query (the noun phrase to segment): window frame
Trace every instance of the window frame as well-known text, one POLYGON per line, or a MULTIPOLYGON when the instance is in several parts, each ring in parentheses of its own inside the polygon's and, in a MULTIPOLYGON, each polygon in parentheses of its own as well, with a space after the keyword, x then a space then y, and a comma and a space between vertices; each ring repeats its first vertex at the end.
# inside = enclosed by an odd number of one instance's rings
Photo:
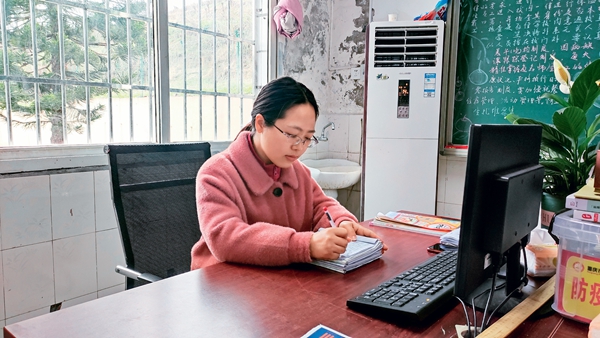
MULTIPOLYGON (((152 44, 151 67, 147 68, 154 70, 153 83, 144 86, 105 84, 110 94, 111 88, 120 87, 127 89, 145 89, 149 88, 152 96, 149 101, 151 120, 150 132, 151 142, 162 143, 171 143, 171 129, 170 95, 172 91, 169 81, 168 35, 169 29, 168 7, 167 0, 152 0, 151 5, 151 17, 152 27, 148 28, 148 34, 152 33, 152 41, 147 42, 152 44)), ((253 40, 254 50, 254 88, 252 98, 258 91, 274 75, 273 52, 275 44, 272 32, 271 7, 273 0, 254 0, 255 10, 253 14, 254 22, 254 27, 256 34, 265 33, 260 42, 256 35, 253 40), (266 18, 268 23, 266 29, 258 29, 258 18, 266 18), (261 52, 266 54, 267 65, 259 65, 261 52), (259 44, 267 48, 256 48, 259 44)), ((14 139, 15 127, 11 118, 11 106, 7 104, 6 111, 7 135, 3 142, 7 142, 7 146, 0 146, 2 148, 26 147, 30 148, 41 147, 66 147, 88 145, 93 145, 90 135, 89 107, 88 109, 87 136, 86 143, 68 143, 68 133, 63 125, 64 143, 48 145, 41 142, 42 129, 39 120, 39 100, 36 95, 35 105, 37 111, 36 115, 37 123, 35 132, 37 136, 36 145, 14 145, 14 139)), ((6 99, 9 103, 10 84, 17 80, 15 76, 0 74, 0 79, 5 85, 6 99)), ((7 42, 6 17, 6 9, 0 8, 2 36, 2 41, 7 42)), ((86 5, 68 0, 51 0, 50 3, 57 4, 77 5, 84 9, 86 5)), ((8 69, 7 43, 3 43, 4 67, 8 69)), ((86 87, 87 92, 91 86, 98 86, 98 83, 85 81, 80 84, 86 87)), ((219 144, 219 148, 224 148, 230 141, 214 142, 207 140, 212 143, 219 144)), ((112 132, 113 124, 109 121, 110 134, 108 142, 114 142, 112 132)), ((57 84, 63 87, 63 97, 65 90, 65 80, 62 76, 57 84)), ((105 110, 111 120, 114 113, 110 107, 105 110)), ((27 78, 29 82, 37 83, 39 77, 27 78)), ((128 135, 132 142, 136 142, 132 130, 128 135)), ((106 8, 107 21, 111 11, 106 8)), ((88 94, 86 101, 88 107, 90 98, 88 94)), ((132 106, 132 99, 130 94, 129 105, 132 106)), ((64 62, 60 70, 64 72, 64 62)), ((130 21, 133 16, 126 16, 130 21)), ((61 34, 60 41, 64 40, 61 34)), ((218 122, 215 120, 215 129, 218 122)), ((243 87, 241 91, 243 96, 243 87)), ((65 117, 63 113, 63 122, 65 117)))

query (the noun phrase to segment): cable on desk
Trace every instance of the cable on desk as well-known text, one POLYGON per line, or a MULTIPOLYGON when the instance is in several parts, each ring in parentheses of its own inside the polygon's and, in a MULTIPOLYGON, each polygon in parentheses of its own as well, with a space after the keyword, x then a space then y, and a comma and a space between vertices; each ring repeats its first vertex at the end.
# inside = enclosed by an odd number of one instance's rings
MULTIPOLYGON (((485 324, 486 329, 491 320, 491 319, 498 309, 500 309, 512 296, 516 291, 521 290, 518 288, 513 290, 504 298, 504 299, 490 314, 485 324)), ((528 283, 527 274, 527 270, 528 268, 526 255, 525 248, 524 246, 521 246, 524 259, 524 274, 522 278, 522 283, 528 283)))
POLYGON ((466 306, 463 300, 457 296, 454 296, 455 298, 459 300, 459 301, 462 305, 465 315, 466 319, 469 336, 467 337, 470 337, 471 331, 471 323, 466 306))

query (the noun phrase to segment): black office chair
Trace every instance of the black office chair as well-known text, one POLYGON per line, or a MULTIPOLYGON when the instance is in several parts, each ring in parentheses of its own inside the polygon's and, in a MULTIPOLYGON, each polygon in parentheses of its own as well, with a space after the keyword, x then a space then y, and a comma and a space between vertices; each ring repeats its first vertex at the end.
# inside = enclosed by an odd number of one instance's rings
POLYGON ((195 199, 195 177, 200 167, 210 156, 210 143, 195 143, 107 145, 104 152, 109 154, 112 183, 112 190, 127 267, 117 266, 116 271, 127 277, 127 289, 142 285, 189 271, 191 260, 191 249, 201 236, 198 220, 195 199))

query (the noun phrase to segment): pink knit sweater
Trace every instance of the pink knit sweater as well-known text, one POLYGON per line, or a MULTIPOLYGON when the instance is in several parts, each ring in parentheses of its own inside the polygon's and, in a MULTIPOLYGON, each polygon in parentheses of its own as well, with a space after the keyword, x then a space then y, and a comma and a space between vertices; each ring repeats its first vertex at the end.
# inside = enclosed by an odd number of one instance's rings
POLYGON ((323 207, 327 207, 337 225, 344 220, 356 221, 356 218, 334 199, 325 195, 315 181, 311 178, 309 170, 299 161, 294 162, 292 167, 282 169, 280 179, 276 181, 269 177, 249 147, 246 133, 241 134, 226 150, 210 158, 201 168, 197 176, 196 200, 202 238, 192 248, 191 270, 214 264, 221 261, 261 265, 278 266, 287 265, 294 262, 311 262, 309 244, 313 232, 322 227, 328 227, 329 223, 323 211, 323 207))

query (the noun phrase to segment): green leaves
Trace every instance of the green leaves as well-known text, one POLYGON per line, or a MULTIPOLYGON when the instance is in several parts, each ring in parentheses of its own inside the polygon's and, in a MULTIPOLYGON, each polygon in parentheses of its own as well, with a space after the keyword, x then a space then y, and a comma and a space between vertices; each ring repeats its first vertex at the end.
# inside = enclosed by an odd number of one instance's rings
POLYGON ((584 111, 578 107, 572 106, 560 110, 554 113, 553 118, 553 122, 556 128, 562 133, 573 140, 575 140, 579 138, 585 130, 587 126, 586 116, 584 111))
POLYGON ((593 104, 596 99, 600 94, 600 88, 596 83, 596 81, 600 80, 600 58, 583 69, 579 76, 575 80, 571 89, 569 101, 570 105, 581 108, 585 112, 587 112, 593 104))
POLYGON ((540 97, 552 100, 562 106, 552 114, 552 125, 531 119, 520 117, 512 113, 505 117, 508 121, 514 124, 535 124, 543 126, 540 156, 540 162, 545 168, 543 191, 547 193, 559 196, 565 196, 578 190, 585 184, 590 171, 595 165, 598 140, 600 133, 600 114, 588 126, 587 115, 588 111, 600 94, 600 88, 597 82, 600 78, 600 59, 586 66, 575 80, 571 88, 568 101, 561 96, 553 93, 545 93, 540 97))
POLYGON ((541 98, 546 98, 554 100, 556 102, 564 107, 568 107, 569 105, 570 104, 566 101, 560 96, 556 94, 552 93, 545 93, 541 95, 541 98))

